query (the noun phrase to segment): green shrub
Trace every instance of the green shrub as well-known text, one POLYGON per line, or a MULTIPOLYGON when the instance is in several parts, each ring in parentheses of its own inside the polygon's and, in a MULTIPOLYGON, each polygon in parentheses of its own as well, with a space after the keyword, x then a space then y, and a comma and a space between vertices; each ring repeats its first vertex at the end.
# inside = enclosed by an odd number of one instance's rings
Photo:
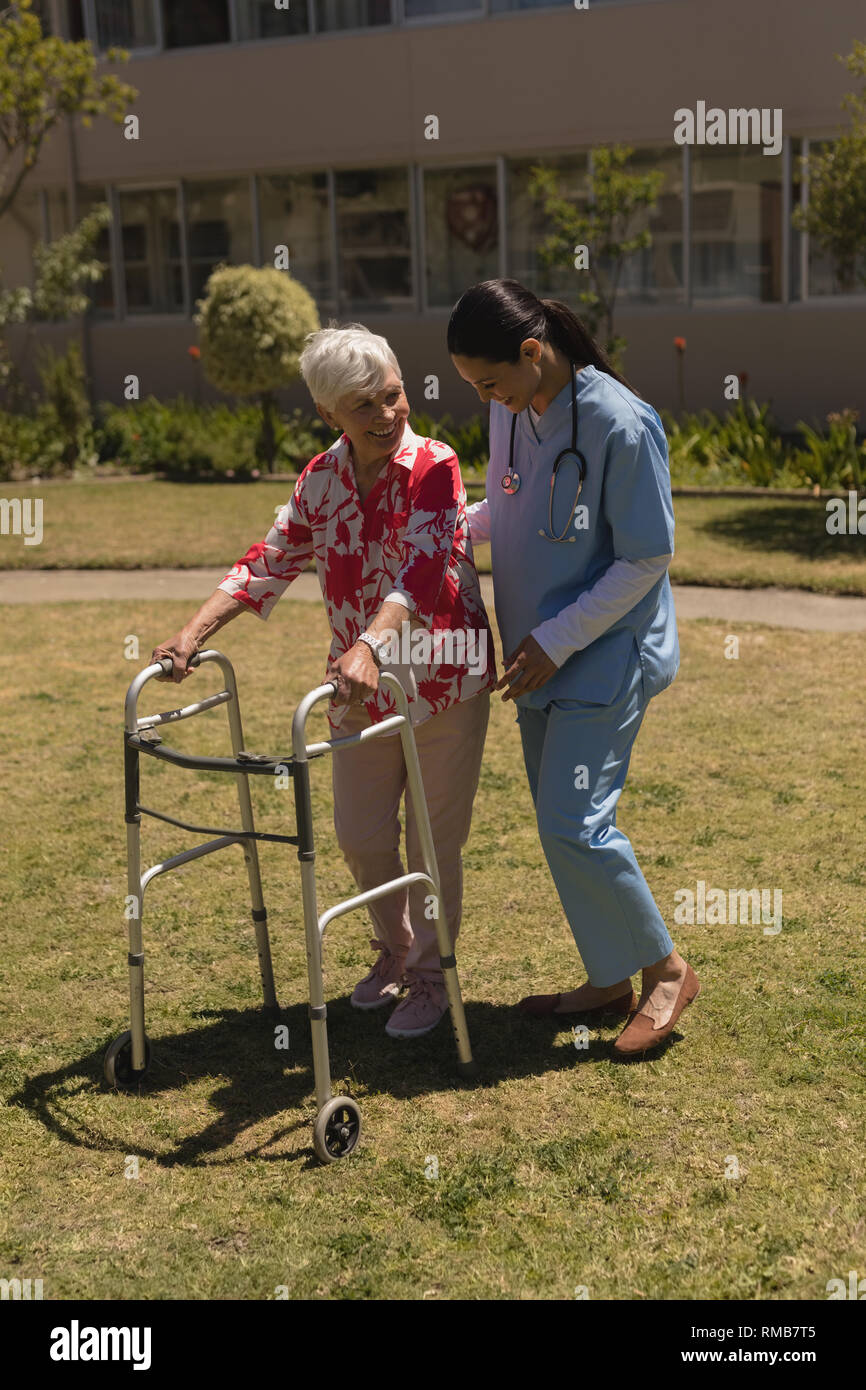
POLYGON ((455 424, 448 413, 437 420, 430 415, 422 412, 410 412, 410 427, 421 437, 444 440, 457 454, 463 477, 484 476, 488 465, 489 451, 486 422, 478 414, 462 424, 455 424))
POLYGON ((798 428, 804 440, 805 448, 797 452, 795 459, 805 485, 817 485, 824 488, 839 487, 846 489, 862 490, 866 474, 866 439, 858 441, 857 434, 858 411, 846 409, 840 412, 830 414, 826 417, 828 428, 826 434, 802 421, 798 422, 798 428))
POLYGON ((71 341, 64 354, 59 355, 50 349, 44 349, 37 357, 39 375, 42 386, 43 405, 47 408, 46 420, 53 421, 55 435, 60 445, 59 467, 66 471, 90 466, 96 461, 97 455, 87 381, 79 344, 71 341))
MULTIPOLYGON (((137 472, 157 472, 169 478, 203 480, 232 476, 241 481, 257 475, 257 444, 262 430, 262 408, 258 403, 234 407, 224 403, 200 407, 183 396, 165 403, 152 396, 139 403, 123 406, 102 404, 99 434, 100 456, 103 462, 116 464, 137 472)), ((300 472, 311 458, 329 446, 334 432, 319 419, 297 409, 277 423, 275 472, 300 472)))
POLYGON ((677 416, 665 410, 660 412, 668 439, 671 479, 674 486, 705 486, 709 487, 754 486, 797 488, 807 484, 794 448, 787 447, 770 414, 769 405, 742 398, 726 415, 720 416, 709 410, 677 416))
POLYGON ((100 456, 104 462, 120 464, 136 472, 156 472, 175 479, 211 478, 231 474, 240 478, 251 475, 256 464, 255 453, 256 432, 260 424, 260 411, 254 407, 235 409, 225 404, 201 408, 182 396, 168 403, 151 396, 142 402, 120 407, 104 403, 101 409, 100 456))
POLYGON ((335 439, 335 432, 317 415, 309 415, 300 408, 296 408, 288 417, 281 417, 277 429, 277 448, 274 467, 274 471, 300 472, 314 456, 326 450, 335 439))
POLYGON ((51 407, 40 407, 35 414, 29 415, 0 411, 0 480, 10 480, 23 474, 48 476, 62 470, 64 443, 58 430, 55 412, 51 407))
POLYGON ((320 323, 314 299, 300 282, 273 267, 220 266, 208 278, 205 297, 197 302, 199 310, 194 320, 201 330, 201 365, 209 381, 220 390, 243 396, 258 395, 263 408, 257 452, 266 468, 273 467, 278 446, 278 416, 274 394, 298 375, 299 358, 307 335, 319 329, 320 323))

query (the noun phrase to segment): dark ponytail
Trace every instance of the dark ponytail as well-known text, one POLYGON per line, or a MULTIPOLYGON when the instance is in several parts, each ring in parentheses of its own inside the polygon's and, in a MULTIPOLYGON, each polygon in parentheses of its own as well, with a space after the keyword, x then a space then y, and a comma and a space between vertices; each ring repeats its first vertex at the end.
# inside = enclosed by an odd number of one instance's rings
POLYGON ((514 280, 493 279, 477 284, 463 294, 451 314, 447 332, 447 346, 450 354, 513 364, 518 361, 521 345, 528 337, 550 343, 578 366, 591 365, 612 377, 637 395, 630 383, 614 369, 607 355, 578 317, 566 304, 556 300, 540 300, 526 287, 514 280))

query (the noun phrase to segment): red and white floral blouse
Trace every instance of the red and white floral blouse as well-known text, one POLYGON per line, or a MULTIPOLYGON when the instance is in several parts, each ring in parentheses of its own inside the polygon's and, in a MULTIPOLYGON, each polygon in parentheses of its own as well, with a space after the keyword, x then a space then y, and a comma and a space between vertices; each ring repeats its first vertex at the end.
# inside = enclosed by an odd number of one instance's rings
MULTIPOLYGON (((496 683, 493 643, 473 558, 466 513, 466 497, 456 455, 446 443, 416 436, 407 424, 400 445, 362 504, 357 488, 349 439, 344 433, 330 449, 309 461, 266 538, 249 549, 218 585, 265 620, 281 596, 314 555, 332 632, 331 661, 351 648, 387 599, 401 602, 429 628, 431 637, 412 650, 411 665, 418 694, 408 690, 413 726, 496 683)), ((372 723, 397 712, 392 695, 382 686, 365 707, 372 723)), ((331 728, 339 728, 348 705, 329 706, 331 728)))

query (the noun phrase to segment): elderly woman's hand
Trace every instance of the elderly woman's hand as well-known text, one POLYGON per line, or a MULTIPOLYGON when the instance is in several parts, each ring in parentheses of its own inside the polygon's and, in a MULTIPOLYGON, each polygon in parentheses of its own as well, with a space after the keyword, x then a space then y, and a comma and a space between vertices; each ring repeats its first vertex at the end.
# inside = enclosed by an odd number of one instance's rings
POLYGON ((182 631, 167 642, 155 647, 151 655, 151 663, 157 663, 167 657, 172 660, 173 668, 171 675, 162 675, 154 678, 161 681, 170 680, 177 684, 194 673, 194 668, 188 668, 188 662, 198 649, 196 640, 182 631))
POLYGON ((366 643, 358 642, 343 655, 328 666, 327 679, 336 678, 340 687, 332 700, 334 704, 362 704, 372 698, 378 689, 379 673, 371 649, 366 643))

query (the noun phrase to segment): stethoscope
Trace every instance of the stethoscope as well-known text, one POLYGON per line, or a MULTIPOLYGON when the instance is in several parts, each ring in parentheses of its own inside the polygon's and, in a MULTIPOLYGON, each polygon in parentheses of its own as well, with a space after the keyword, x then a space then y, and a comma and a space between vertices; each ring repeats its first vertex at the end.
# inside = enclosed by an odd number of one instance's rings
MULTIPOLYGON (((578 410, 577 401, 576 372, 573 361, 571 365, 572 383, 571 403, 572 409, 572 434, 571 445, 560 452, 553 463, 548 500, 548 531, 540 527, 538 534, 554 542, 575 542, 576 536, 567 534, 575 517, 587 469, 585 457, 577 448, 578 410), (553 530, 553 513, 556 478, 561 463, 568 455, 572 455, 579 469, 579 483, 566 526, 560 535, 550 534, 553 530)), ((512 496, 518 491, 521 481, 520 476, 513 469, 514 438, 517 420, 516 413, 512 419, 510 439, 508 472, 501 477, 501 487, 507 495, 512 496)))

